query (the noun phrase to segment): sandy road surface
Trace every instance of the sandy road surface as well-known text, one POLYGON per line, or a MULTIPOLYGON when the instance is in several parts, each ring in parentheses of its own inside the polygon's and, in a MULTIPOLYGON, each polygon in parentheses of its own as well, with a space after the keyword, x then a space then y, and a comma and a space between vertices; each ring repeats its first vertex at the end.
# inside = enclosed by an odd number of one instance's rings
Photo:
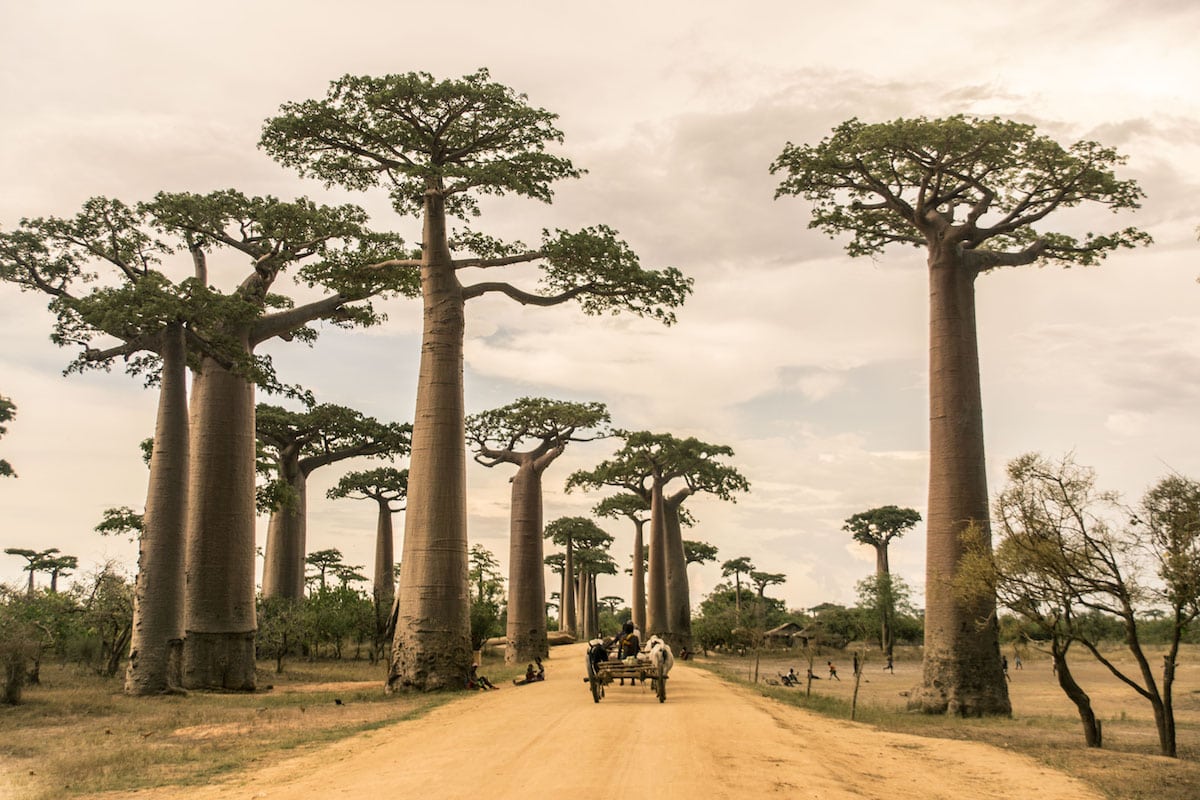
POLYGON ((594 704, 585 682, 582 645, 555 648, 545 682, 465 696, 419 719, 363 734, 312 753, 254 769, 218 785, 104 796, 165 800, 226 800, 238 798, 436 797, 440 800, 562 798, 653 793, 656 798, 780 798, 946 800, 1035 797, 1039 800, 1100 800, 1101 796, 1080 783, 1023 757, 987 745, 891 734, 781 706, 682 663, 669 677, 667 702, 661 705, 647 688, 612 685, 600 704, 594 704))

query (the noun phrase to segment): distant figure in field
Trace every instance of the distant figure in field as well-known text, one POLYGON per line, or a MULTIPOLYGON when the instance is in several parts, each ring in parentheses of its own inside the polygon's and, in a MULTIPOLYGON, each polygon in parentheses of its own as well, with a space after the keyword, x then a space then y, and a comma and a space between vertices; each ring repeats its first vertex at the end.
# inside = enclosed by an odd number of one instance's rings
POLYGON ((884 669, 894 674, 894 668, 893 657, 890 655, 888 655, 886 665, 884 669))
POLYGON ((1023 670, 1023 664, 1022 659, 1019 653, 1014 655, 1014 669, 1018 671, 1023 670))
POLYGON ((813 672, 810 666, 807 670, 807 674, 806 676, 808 681, 818 680, 822 679, 813 673, 813 672))
POLYGON ((1006 680, 1011 680, 1009 673, 1009 666, 1007 656, 1002 656, 1002 663, 1001 661, 1002 671, 1004 676, 1006 680))
POLYGON ((837 679, 840 683, 840 677, 838 676, 836 667, 832 661, 828 661, 827 664, 830 679, 837 679))

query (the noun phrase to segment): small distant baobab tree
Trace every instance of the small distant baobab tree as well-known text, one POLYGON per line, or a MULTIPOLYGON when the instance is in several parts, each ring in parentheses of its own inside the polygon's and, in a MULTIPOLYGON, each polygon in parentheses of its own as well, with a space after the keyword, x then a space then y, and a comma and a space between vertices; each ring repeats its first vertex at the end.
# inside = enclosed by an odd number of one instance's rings
POLYGON ((681 503, 694 494, 704 492, 732 502, 736 492, 747 491, 750 485, 736 469, 717 460, 733 454, 732 448, 702 442, 694 438, 680 439, 669 434, 643 432, 619 432, 624 444, 614 455, 591 470, 577 471, 568 478, 567 488, 612 486, 634 493, 647 501, 651 509, 651 530, 648 569, 648 616, 646 634, 659 634, 674 648, 692 648, 690 600, 680 514, 681 503))
POLYGON ((256 410, 256 433, 266 452, 274 461, 275 481, 281 490, 268 493, 277 500, 269 520, 265 551, 262 593, 264 598, 284 597, 297 600, 303 596, 307 522, 307 486, 309 477, 316 469, 357 457, 389 458, 406 454, 410 443, 411 425, 382 422, 347 407, 327 403, 314 405, 302 411, 295 411, 260 402, 256 410))
POLYGON ((721 566, 723 577, 734 577, 735 608, 739 621, 741 612, 741 596, 740 579, 743 574, 748 575, 756 569, 748 555, 726 560, 721 566))
POLYGON ((545 231, 539 247, 507 243, 474 231, 451 232, 448 219, 478 217, 480 196, 514 194, 549 203, 554 182, 583 174, 569 160, 546 149, 562 139, 553 114, 529 104, 525 96, 494 82, 483 69, 461 78, 437 81, 427 72, 369 77, 347 75, 332 83, 326 98, 286 104, 265 126, 261 146, 277 160, 307 176, 354 190, 383 187, 399 214, 422 219, 421 253, 407 263, 420 280, 424 314, 404 542, 402 587, 388 688, 432 689, 464 686, 470 665, 464 434, 463 345, 467 301, 500 294, 523 305, 549 306, 576 301, 586 314, 628 312, 670 324, 692 285, 677 269, 643 270, 635 253, 610 227, 599 225, 576 231, 545 231), (540 269, 541 285, 537 292, 489 277, 503 267, 531 264, 540 269), (464 285, 463 278, 480 270, 488 279, 464 285))
POLYGON ((842 530, 849 532, 855 540, 873 547, 876 554, 875 588, 879 602, 880 620, 881 648, 885 657, 891 659, 894 653, 894 642, 893 625, 895 610, 895 602, 888 558, 888 547, 891 541, 902 536, 922 519, 920 514, 914 509, 888 505, 857 513, 846 520, 842 530))
POLYGON ((978 596, 969 604, 952 589, 970 535, 990 544, 974 287, 978 276, 1003 268, 1039 263, 1093 265, 1115 250, 1149 243, 1149 236, 1133 228, 1080 238, 1043 227, 1052 213, 1084 204, 1094 204, 1114 211, 1137 208, 1143 193, 1133 180, 1119 180, 1112 169, 1125 161, 1114 150, 1086 140, 1065 148, 1022 122, 956 116, 943 119, 901 119, 873 125, 850 119, 817 145, 787 145, 770 170, 784 175, 775 196, 800 195, 813 203, 811 226, 832 235, 850 234, 847 250, 852 256, 875 255, 894 243, 926 251, 930 290, 930 473, 927 531, 925 648, 923 682, 910 696, 910 706, 931 713, 1009 715, 1011 706, 1001 668, 994 598, 978 596))
POLYGON ((343 476, 336 485, 326 492, 329 499, 349 498, 374 500, 378 506, 372 595, 376 619, 377 645, 381 645, 395 597, 395 577, 398 571, 394 562, 394 536, 392 516, 404 509, 402 504, 406 496, 408 470, 401 470, 391 467, 382 467, 371 470, 351 472, 343 476))
POLYGON ((632 492, 624 492, 604 499, 594 507, 593 512, 596 516, 611 518, 623 516, 634 523, 635 529, 631 559, 632 565, 630 570, 632 577, 631 608, 632 620, 639 631, 646 631, 646 595, 645 574, 646 560, 644 538, 645 525, 650 521, 650 506, 648 500, 632 492))
POLYGON ((549 654, 546 625, 543 555, 542 478, 545 471, 565 450, 569 443, 591 441, 606 436, 609 416, 604 404, 571 402, 526 397, 506 406, 471 416, 466 421, 466 433, 477 462, 489 467, 505 464, 515 465, 517 469, 511 481, 510 548, 505 663, 526 663, 549 654))

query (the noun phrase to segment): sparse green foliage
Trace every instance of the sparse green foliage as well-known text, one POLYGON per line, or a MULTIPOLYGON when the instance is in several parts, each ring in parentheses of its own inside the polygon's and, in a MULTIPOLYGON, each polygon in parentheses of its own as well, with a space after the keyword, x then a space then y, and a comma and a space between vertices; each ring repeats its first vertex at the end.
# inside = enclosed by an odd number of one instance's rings
POLYGON ((475 543, 470 550, 470 562, 469 579, 474 588, 474 592, 470 612, 472 646, 475 651, 481 649, 485 641, 501 631, 500 625, 502 605, 504 601, 504 579, 498 570, 499 564, 493 553, 481 545, 475 543))
MULTIPOLYGON (((0 395, 0 436, 6 435, 8 429, 4 423, 9 422, 15 418, 17 407, 10 399, 4 396, 0 395)), ((8 460, 0 459, 0 477, 17 477, 8 460)))
POLYGON ((711 544, 704 542, 684 539, 683 544, 686 564, 700 563, 699 564, 715 561, 717 556, 718 548, 711 544))
MULTIPOLYGON (((1193 481, 1178 477, 1164 479, 1147 493, 1139 510, 1126 509, 1113 493, 1096 490, 1094 471, 1076 464, 1069 456, 1056 464, 1034 453, 1014 459, 1008 466, 1009 483, 996 499, 996 514, 1002 537, 994 553, 978 548, 972 551, 960 584, 960 592, 995 592, 1000 602, 1049 639, 1055 657, 1065 659, 1066 649, 1074 642, 1082 645, 1117 677, 1152 705, 1163 755, 1177 755, 1172 690, 1179 642, 1198 614, 1195 558, 1200 540, 1200 490, 1193 481), (1173 624, 1162 671, 1157 679, 1141 640, 1137 622, 1142 611, 1159 603, 1167 604, 1173 624), (1098 634, 1106 627, 1088 623, 1097 614, 1119 622, 1136 668, 1121 667, 1103 652, 1098 634), (1146 563, 1156 566, 1159 589, 1146 573, 1146 563)), ((1090 705, 1080 687, 1063 685, 1080 710, 1087 728, 1090 705)), ((1099 744, 1098 733, 1089 731, 1088 742, 1099 744)))
POLYGON ((103 520, 95 526, 94 530, 102 535, 120 535, 127 536, 131 541, 140 536, 143 529, 144 515, 137 513, 127 506, 104 509, 103 514, 103 520))
POLYGON ((1147 244, 1151 237, 1133 228, 1082 237, 1037 228, 1051 212, 1093 202, 1114 210, 1137 208, 1143 194, 1133 180, 1118 180, 1112 170, 1126 161, 1114 149, 1084 140, 1065 148, 1041 134, 1031 125, 993 118, 979 119, 960 115, 942 119, 914 118, 870 125, 854 118, 841 124, 818 145, 787 145, 770 170, 784 175, 775 196, 801 195, 814 204, 810 226, 833 236, 849 232, 848 252, 855 256, 878 254, 891 244, 930 247, 935 237, 962 244, 966 263, 978 270, 1043 260, 1065 264, 1094 264, 1112 250, 1147 244), (956 220, 955 210, 966 209, 966 216, 956 220))

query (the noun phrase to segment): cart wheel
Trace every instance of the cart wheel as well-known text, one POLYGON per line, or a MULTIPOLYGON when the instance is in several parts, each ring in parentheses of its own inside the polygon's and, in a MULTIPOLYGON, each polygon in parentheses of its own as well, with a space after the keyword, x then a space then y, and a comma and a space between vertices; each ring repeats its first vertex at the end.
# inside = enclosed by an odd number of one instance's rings
POLYGON ((656 679, 657 696, 660 703, 665 702, 666 696, 665 681, 666 683, 666 676, 663 672, 661 665, 660 665, 656 679))

